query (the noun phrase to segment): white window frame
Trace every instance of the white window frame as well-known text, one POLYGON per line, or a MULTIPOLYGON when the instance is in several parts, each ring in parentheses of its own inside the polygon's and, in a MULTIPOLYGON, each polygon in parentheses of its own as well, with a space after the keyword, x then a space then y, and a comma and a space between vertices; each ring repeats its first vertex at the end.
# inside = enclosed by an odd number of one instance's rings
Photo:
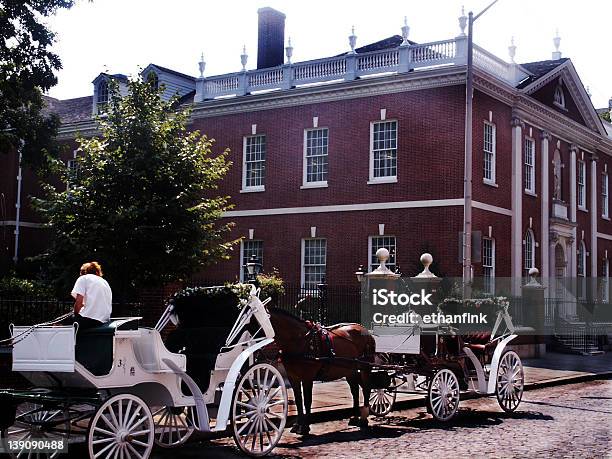
POLYGON ((396 236, 392 235, 377 235, 375 236, 369 236, 368 241, 368 272, 371 272, 379 266, 379 262, 373 262, 374 256, 374 240, 378 239, 387 238, 393 238, 393 249, 391 250, 384 245, 377 248, 386 248, 390 253, 390 257, 386 265, 391 271, 395 271, 397 264, 397 240, 396 236))
POLYGON ((491 237, 483 237, 482 240, 483 247, 482 248, 482 256, 483 278, 483 289, 486 293, 491 294, 495 294, 495 266, 496 262, 495 258, 495 239, 491 237), (485 264, 485 256, 486 254, 484 246, 486 240, 491 242, 491 264, 489 265, 485 264), (488 278, 491 281, 487 281, 488 278), (487 275, 487 270, 489 270, 487 275))
POLYGON ((492 185, 496 185, 496 125, 488 121, 484 121, 483 132, 483 182, 492 185), (492 127, 491 128, 491 151, 489 151, 485 148, 486 144, 486 131, 488 126, 492 127), (488 154, 492 155, 491 156, 490 177, 487 177, 486 173, 487 171, 486 167, 488 154))
POLYGON ((602 174, 602 187, 601 192, 602 212, 601 216, 604 218, 609 219, 609 181, 607 172, 602 174))
POLYGON ((553 103, 557 106, 564 109, 566 108, 565 97, 564 91, 562 87, 562 83, 560 81, 559 84, 556 86, 553 98, 553 103))
POLYGON ((110 102, 110 89, 108 80, 104 79, 99 81, 96 87, 96 110, 98 114, 106 114, 108 106, 110 102), (102 91, 101 90, 104 85, 106 97, 105 100, 101 100, 102 91))
POLYGON ((263 240, 259 239, 242 239, 240 246, 240 260, 239 273, 240 273, 239 277, 241 282, 244 282, 246 279, 244 269, 245 261, 245 244, 254 242, 261 243, 261 255, 258 259, 258 261, 263 267, 263 261, 264 251, 263 240))
POLYGON ((528 194, 535 195, 536 191, 536 161, 535 140, 531 138, 527 137, 524 144, 524 168, 525 186, 524 191, 528 194))
POLYGON ((325 158, 327 162, 327 169, 325 175, 329 177, 329 129, 326 127, 319 127, 315 128, 309 128, 304 130, 303 153, 303 180, 301 188, 313 188, 328 187, 328 180, 314 181, 308 181, 308 158, 313 157, 308 155, 308 133, 316 131, 326 131, 326 136, 327 142, 325 146, 326 152, 324 155, 313 155, 316 157, 325 158))
POLYGON ((586 203, 587 180, 586 173, 586 163, 582 160, 578 160, 577 167, 576 175, 577 187, 577 205, 580 210, 587 210, 586 203))
MULTIPOLYGON (((261 192, 265 191, 266 172, 267 160, 267 138, 265 134, 256 134, 256 135, 243 136, 243 153, 242 176, 242 188, 240 191, 241 193, 252 192, 261 192), (255 185, 247 186, 247 147, 248 139, 257 138, 261 137, 264 139, 265 145, 264 155, 264 159, 257 162, 263 162, 263 185, 255 185)), ((249 162, 255 162, 254 160, 249 162)))
POLYGON ((305 282, 306 274, 306 266, 324 266, 324 274, 323 278, 325 278, 327 274, 327 264, 326 266, 327 258, 327 238, 306 238, 301 240, 301 285, 302 289, 308 289, 313 291, 317 291, 316 286, 312 287, 307 286, 305 282), (306 241, 314 241, 316 240, 321 240, 325 242, 325 261, 323 265, 319 264, 312 264, 306 265, 305 261, 306 249, 306 241))
POLYGON ((398 154, 399 148, 398 142, 399 124, 397 120, 393 119, 387 119, 385 120, 374 121, 370 122, 370 143, 369 166, 369 177, 368 184, 397 183, 398 159, 398 154), (374 127, 379 124, 383 124, 385 123, 395 123, 395 175, 375 177, 374 170, 374 127))
POLYGON ((578 243, 576 261, 577 263, 576 268, 578 286, 577 284, 577 297, 581 299, 585 299, 586 287, 586 281, 587 259, 587 251, 585 242, 582 240, 578 243))
POLYGON ((609 271, 609 261, 606 257, 602 263, 602 287, 601 298, 602 302, 608 303, 610 299, 610 294, 609 271))
POLYGON ((534 233, 530 227, 526 232, 525 235, 523 251, 523 264, 527 277, 531 268, 535 267, 535 256, 536 252, 535 250, 536 246, 534 233))

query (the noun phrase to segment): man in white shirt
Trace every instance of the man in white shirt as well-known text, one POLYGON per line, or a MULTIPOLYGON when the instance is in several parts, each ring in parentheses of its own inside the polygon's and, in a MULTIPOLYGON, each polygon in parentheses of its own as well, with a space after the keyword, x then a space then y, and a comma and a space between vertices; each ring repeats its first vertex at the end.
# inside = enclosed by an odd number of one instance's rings
POLYGON ((83 264, 80 271, 80 276, 77 280, 72 290, 71 295, 75 298, 74 311, 74 321, 76 321, 81 329, 92 328, 103 324, 109 322, 112 309, 112 291, 107 281, 102 278, 102 272, 100 264, 95 261, 83 264))

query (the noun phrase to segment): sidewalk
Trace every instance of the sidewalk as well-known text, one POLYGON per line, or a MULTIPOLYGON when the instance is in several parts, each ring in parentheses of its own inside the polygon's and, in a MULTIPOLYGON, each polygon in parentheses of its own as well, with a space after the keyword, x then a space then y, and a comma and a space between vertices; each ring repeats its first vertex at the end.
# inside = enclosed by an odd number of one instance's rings
MULTIPOLYGON (((525 375, 525 391, 549 385, 568 384, 590 378, 612 376, 612 353, 590 356, 586 356, 552 353, 548 353, 544 358, 523 360, 525 375)), ((313 390, 313 413, 318 414, 317 418, 327 418, 344 416, 352 406, 352 399, 348 385, 344 380, 331 382, 315 383, 313 390)), ((422 405, 424 397, 420 395, 397 394, 396 409, 422 405)), ((289 412, 290 416, 296 414, 293 397, 291 393, 289 412)))

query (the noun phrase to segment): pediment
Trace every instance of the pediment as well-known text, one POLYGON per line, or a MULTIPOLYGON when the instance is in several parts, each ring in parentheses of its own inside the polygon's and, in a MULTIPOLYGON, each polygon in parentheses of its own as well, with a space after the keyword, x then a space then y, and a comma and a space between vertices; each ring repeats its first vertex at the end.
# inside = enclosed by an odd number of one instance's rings
POLYGON ((535 99, 576 122, 585 126, 601 134, 606 135, 603 125, 592 104, 591 100, 584 87, 571 61, 567 60, 521 90, 535 99))

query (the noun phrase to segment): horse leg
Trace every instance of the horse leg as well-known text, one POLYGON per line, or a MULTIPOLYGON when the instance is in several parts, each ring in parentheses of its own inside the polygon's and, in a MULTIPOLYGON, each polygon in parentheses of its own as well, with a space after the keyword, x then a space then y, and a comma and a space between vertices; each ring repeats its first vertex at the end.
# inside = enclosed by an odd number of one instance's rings
POLYGON ((370 380, 370 371, 365 371, 361 370, 359 374, 360 378, 360 383, 362 390, 364 402, 364 406, 361 412, 359 427, 368 427, 369 404, 371 388, 369 378, 370 380))
POLYGON ((304 421, 302 425, 302 434, 307 435, 310 431, 310 425, 309 421, 311 412, 312 403, 313 381, 311 380, 302 381, 303 388, 304 408, 305 410, 304 421))
POLYGON ((300 380, 296 380, 289 378, 290 383, 293 389, 296 407, 298 413, 296 422, 290 431, 294 433, 300 434, 301 426, 303 422, 303 410, 302 389, 300 380))
POLYGON ((355 426, 359 425, 359 380, 356 371, 346 378, 347 382, 349 385, 351 393, 353 400, 353 410, 354 414, 349 420, 349 426, 355 426))

